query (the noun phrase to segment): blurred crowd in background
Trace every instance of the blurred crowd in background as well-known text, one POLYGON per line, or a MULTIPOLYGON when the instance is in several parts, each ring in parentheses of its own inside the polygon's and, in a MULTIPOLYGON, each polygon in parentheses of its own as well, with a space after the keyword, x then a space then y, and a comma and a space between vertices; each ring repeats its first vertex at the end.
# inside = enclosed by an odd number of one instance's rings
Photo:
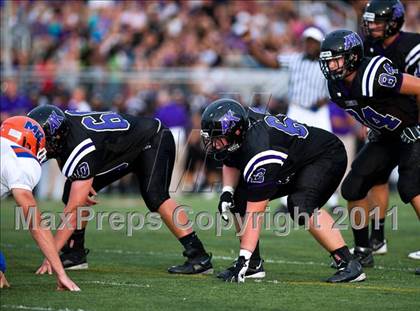
MULTIPOLYGON (((2 44, 0 59, 2 73, 0 121, 10 116, 26 113, 35 106, 47 103, 56 105, 63 109, 72 109, 81 111, 100 110, 111 110, 138 115, 159 117, 173 132, 180 147, 188 143, 187 149, 181 148, 183 166, 189 168, 186 178, 189 190, 202 189, 220 179, 216 163, 210 162, 205 171, 201 166, 203 156, 200 146, 199 132, 191 130, 200 128, 200 115, 204 107, 224 93, 233 92, 223 84, 217 85, 194 81, 179 83, 163 79, 158 81, 146 76, 136 81, 136 74, 160 69, 163 74, 182 68, 210 70, 216 68, 262 68, 248 53, 247 48, 242 39, 244 32, 249 31, 252 37, 263 41, 266 48, 274 53, 288 53, 302 50, 301 34, 309 26, 316 26, 325 33, 340 28, 358 29, 365 1, 210 1, 206 0, 194 1, 12 1, 1 0, 0 5, 2 13, 2 44)), ((287 112, 287 99, 280 96, 241 98, 240 94, 236 94, 237 99, 248 105, 257 106, 269 105, 272 112, 287 112)), ((420 1, 403 1, 406 6, 406 18, 403 30, 420 32, 420 1)), ((49 178, 49 183, 41 185, 41 197, 59 197, 54 182, 49 178)), ((117 186, 121 192, 137 189, 129 178, 117 186)), ((247 77, 251 83, 253 77, 247 77)), ((353 133, 356 137, 358 128, 353 133)))

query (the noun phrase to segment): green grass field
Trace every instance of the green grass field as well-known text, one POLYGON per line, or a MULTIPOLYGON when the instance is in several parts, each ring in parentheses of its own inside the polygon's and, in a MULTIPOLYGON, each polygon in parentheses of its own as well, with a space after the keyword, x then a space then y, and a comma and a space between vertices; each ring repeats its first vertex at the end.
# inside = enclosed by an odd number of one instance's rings
MULTIPOLYGON (((335 272, 329 267, 330 258, 305 230, 292 231, 287 237, 277 237, 272 230, 263 232, 261 245, 267 276, 263 281, 258 282, 250 280, 241 285, 223 283, 214 276, 173 276, 166 272, 167 267, 183 262, 181 246, 165 227, 157 231, 143 230, 134 232, 133 237, 127 237, 125 231, 111 231, 108 225, 98 232, 92 225, 88 230, 86 245, 92 250, 89 256, 89 270, 68 272, 83 290, 79 293, 59 292, 54 290, 54 278, 50 276, 38 276, 33 273, 41 262, 42 257, 27 231, 14 231, 14 204, 11 200, 1 202, 1 248, 8 262, 7 276, 13 288, 1 290, 1 310, 80 310, 220 310, 384 310, 420 310, 420 276, 414 275, 413 271, 420 263, 407 258, 407 253, 420 248, 419 223, 412 208, 404 205, 394 196, 392 202, 398 205, 398 230, 392 231, 388 221, 387 236, 389 243, 389 253, 385 256, 376 257, 376 268, 366 269, 367 279, 364 283, 335 285, 328 284, 322 281, 335 272)), ((232 231, 224 231, 222 237, 216 237, 214 229, 198 232, 207 249, 213 253, 213 262, 216 273, 232 263, 238 252, 238 243, 232 231)), ((102 197, 95 211, 146 211, 143 201, 133 198, 102 197)), ((194 208, 194 212, 215 210, 217 201, 196 197, 189 197, 178 200, 194 208)), ((40 202, 41 209, 59 211, 62 205, 52 202, 40 202)), ((351 245, 351 231, 345 231, 345 238, 351 245)))

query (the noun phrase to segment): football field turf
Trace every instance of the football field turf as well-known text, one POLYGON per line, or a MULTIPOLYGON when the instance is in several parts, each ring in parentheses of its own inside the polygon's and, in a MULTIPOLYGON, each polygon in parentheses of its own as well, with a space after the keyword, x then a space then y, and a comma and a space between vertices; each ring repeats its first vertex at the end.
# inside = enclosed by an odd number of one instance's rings
MULTIPOLYGON (((331 285, 322 281, 335 272, 329 266, 330 260, 327 254, 305 230, 292 230, 288 236, 282 237, 276 236, 273 230, 262 232, 261 251, 265 260, 266 278, 260 282, 247 279, 245 284, 229 284, 221 282, 214 276, 179 276, 167 274, 166 270, 169 266, 183 262, 181 246, 164 226, 158 231, 145 230, 135 231, 132 237, 127 237, 125 230, 113 231, 104 223, 104 230, 98 231, 92 225, 88 228, 86 246, 92 250, 88 256, 89 270, 81 271, 69 271, 70 275, 83 290, 78 293, 60 292, 54 291, 54 276, 38 276, 33 273, 41 262, 42 258, 28 232, 14 230, 14 205, 10 199, 1 203, 1 249, 5 254, 8 265, 7 276, 13 288, 1 290, 1 310, 68 310, 279 310, 420 310, 420 277, 413 274, 420 261, 409 260, 406 253, 420 249, 420 226, 411 207, 403 205, 394 194, 391 204, 398 204, 398 230, 392 232, 389 217, 387 221, 387 237, 389 241, 389 253, 384 256, 376 256, 376 268, 365 269, 367 280, 363 283, 331 285)), ((214 228, 207 231, 197 231, 208 251, 213 252, 213 263, 216 273, 229 265, 238 254, 238 243, 233 231, 223 231, 222 237, 216 237, 214 228)), ((134 197, 127 198, 99 196, 101 204, 96 207, 96 211, 146 212, 143 201, 134 197)), ((215 211, 218 200, 206 200, 201 197, 185 197, 178 200, 194 209, 193 219, 199 211, 215 211)), ((59 211, 62 205, 52 202, 40 202, 41 209, 59 211)), ((351 233, 348 229, 344 234, 347 242, 351 245, 351 233)))

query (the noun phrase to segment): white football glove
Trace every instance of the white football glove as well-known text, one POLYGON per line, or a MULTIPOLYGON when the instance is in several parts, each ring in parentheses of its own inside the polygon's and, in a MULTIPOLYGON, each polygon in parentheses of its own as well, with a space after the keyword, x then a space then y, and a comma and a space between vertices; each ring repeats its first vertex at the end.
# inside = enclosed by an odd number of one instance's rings
POLYGON ((228 213, 234 206, 233 192, 229 191, 224 191, 220 197, 220 200, 218 205, 218 209, 221 215, 222 219, 226 222, 228 222, 229 218, 228 217, 228 213))

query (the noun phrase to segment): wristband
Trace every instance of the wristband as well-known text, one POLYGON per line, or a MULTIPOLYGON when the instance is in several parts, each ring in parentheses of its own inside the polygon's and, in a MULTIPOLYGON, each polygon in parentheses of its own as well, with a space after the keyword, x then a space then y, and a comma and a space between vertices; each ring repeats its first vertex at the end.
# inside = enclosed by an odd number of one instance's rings
POLYGON ((225 192, 231 192, 229 193, 234 194, 234 188, 230 186, 224 186, 222 189, 222 193, 225 192))

